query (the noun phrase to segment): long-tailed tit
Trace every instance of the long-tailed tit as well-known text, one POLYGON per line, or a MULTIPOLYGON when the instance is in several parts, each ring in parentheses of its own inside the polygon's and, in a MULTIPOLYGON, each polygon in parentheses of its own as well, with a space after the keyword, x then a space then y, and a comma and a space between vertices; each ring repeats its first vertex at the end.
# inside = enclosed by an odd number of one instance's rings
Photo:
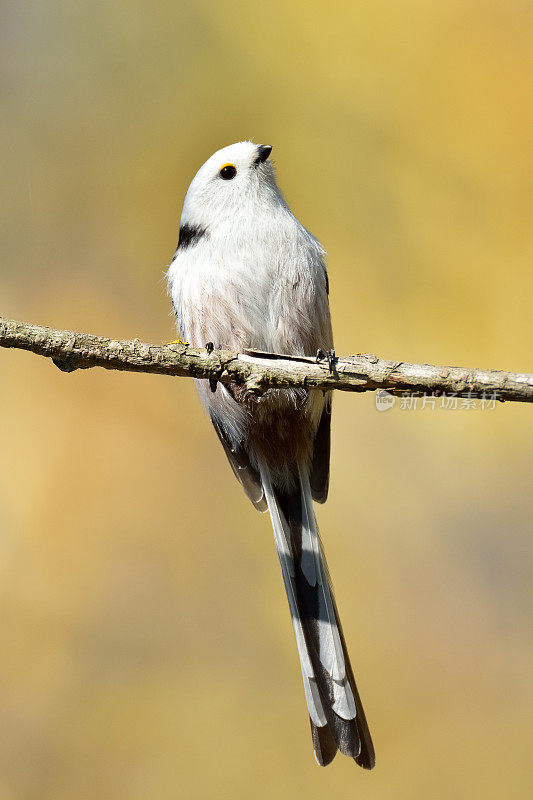
MULTIPOLYGON (((199 169, 187 192, 182 212, 178 246, 167 275, 180 334, 195 348, 209 344, 237 351, 252 348, 272 353, 313 356, 333 348, 324 248, 292 214, 278 187, 269 157, 272 147, 244 141, 219 150, 199 169)), ((338 750, 370 769, 375 761, 373 745, 351 667, 316 522, 312 500, 323 503, 327 498, 329 477, 331 397, 320 392, 300 389, 271 389, 259 398, 237 385, 210 386, 208 380, 197 381, 198 390, 234 472, 255 507, 270 514, 297 643, 316 759, 321 766, 330 763, 338 750)))

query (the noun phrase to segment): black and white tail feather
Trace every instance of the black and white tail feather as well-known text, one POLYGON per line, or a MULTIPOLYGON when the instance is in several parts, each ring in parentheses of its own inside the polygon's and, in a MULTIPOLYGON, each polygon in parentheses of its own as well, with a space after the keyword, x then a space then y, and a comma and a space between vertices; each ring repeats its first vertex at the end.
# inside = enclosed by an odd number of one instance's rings
POLYGON ((354 759, 361 766, 371 770, 375 762, 373 745, 353 675, 336 606, 313 507, 309 475, 305 468, 299 467, 294 488, 287 490, 274 487, 268 466, 260 464, 260 474, 271 519, 296 639, 311 726, 315 758, 323 767, 332 761, 338 751, 354 759))

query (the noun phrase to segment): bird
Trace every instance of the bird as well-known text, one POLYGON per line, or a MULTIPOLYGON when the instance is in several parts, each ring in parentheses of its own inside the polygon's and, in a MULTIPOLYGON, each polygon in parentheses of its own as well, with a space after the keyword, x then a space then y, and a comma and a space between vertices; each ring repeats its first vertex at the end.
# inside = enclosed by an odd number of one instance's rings
MULTIPOLYGON (((218 150, 201 166, 190 184, 183 203, 177 248, 166 275, 180 339, 194 347, 221 348, 241 352, 252 349, 270 353, 321 358, 327 353, 332 369, 334 355, 325 249, 291 212, 278 186, 271 159, 272 147, 244 140, 218 150)), ((316 761, 322 766, 328 765, 339 751, 369 770, 375 765, 374 748, 347 651, 313 505, 326 502, 329 484, 331 393, 301 388, 271 388, 259 397, 242 385, 197 379, 198 392, 237 479, 255 508, 270 515, 297 645, 316 761)))

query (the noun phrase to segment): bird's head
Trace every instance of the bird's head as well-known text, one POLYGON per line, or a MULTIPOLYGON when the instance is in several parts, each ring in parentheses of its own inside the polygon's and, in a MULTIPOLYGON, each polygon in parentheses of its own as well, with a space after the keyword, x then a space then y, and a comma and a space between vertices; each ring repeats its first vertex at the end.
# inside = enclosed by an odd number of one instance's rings
POLYGON ((271 145, 259 145, 249 141, 245 141, 230 145, 214 153, 201 167, 190 184, 184 203, 181 223, 209 229, 220 223, 230 223, 245 214, 252 215, 266 211, 274 205, 285 204, 277 186, 269 157, 272 149, 271 145))

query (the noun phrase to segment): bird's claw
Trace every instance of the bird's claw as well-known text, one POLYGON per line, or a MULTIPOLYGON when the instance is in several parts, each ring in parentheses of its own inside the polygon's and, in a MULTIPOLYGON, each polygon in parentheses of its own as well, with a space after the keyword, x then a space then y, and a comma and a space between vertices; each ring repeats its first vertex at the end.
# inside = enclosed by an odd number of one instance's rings
MULTIPOLYGON (((212 393, 216 392, 218 382, 216 378, 211 377, 207 380, 209 380, 209 386, 212 393)), ((210 341, 204 345, 208 355, 211 355, 214 350, 214 343, 210 341)))
POLYGON ((321 349, 318 349, 316 355, 316 362, 323 361, 321 360, 327 359, 330 372, 333 372, 336 359, 335 351, 336 350, 332 349, 325 351, 321 349))

